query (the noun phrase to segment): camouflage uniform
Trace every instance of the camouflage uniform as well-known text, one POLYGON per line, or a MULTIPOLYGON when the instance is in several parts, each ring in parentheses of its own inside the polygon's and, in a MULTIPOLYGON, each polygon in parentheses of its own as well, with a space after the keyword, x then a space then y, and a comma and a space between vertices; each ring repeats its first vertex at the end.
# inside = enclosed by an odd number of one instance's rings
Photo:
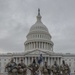
POLYGON ((66 65, 64 60, 63 63, 60 67, 60 73, 63 75, 69 75, 70 73, 70 69, 67 63, 66 65))
POLYGON ((50 68, 47 64, 47 62, 45 62, 45 64, 42 68, 41 73, 44 75, 50 75, 51 73, 50 68))
POLYGON ((16 75, 17 73, 17 65, 14 61, 13 63, 13 59, 12 58, 11 62, 8 63, 5 68, 7 69, 8 73, 8 75, 16 75))
POLYGON ((27 75, 27 68, 25 64, 24 65, 23 60, 20 61, 22 62, 18 64, 18 69, 17 67, 18 71, 18 75, 27 75))
POLYGON ((38 75, 39 73, 39 66, 35 61, 35 59, 33 59, 33 63, 28 66, 29 70, 31 71, 31 75, 38 75))
POLYGON ((60 75, 59 68, 59 67, 56 62, 56 60, 53 66, 52 64, 51 70, 53 74, 54 75, 60 75))

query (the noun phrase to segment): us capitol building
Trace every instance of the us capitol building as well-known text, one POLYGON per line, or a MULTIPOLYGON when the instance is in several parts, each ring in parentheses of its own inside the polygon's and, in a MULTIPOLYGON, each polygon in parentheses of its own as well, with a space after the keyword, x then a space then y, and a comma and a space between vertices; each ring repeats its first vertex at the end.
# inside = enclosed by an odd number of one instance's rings
POLYGON ((3 73, 1 74, 5 73, 5 65, 12 59, 10 58, 14 58, 14 61, 17 63, 19 63, 22 57, 22 59, 23 59, 25 64, 28 65, 33 61, 33 57, 35 57, 37 60, 41 53, 43 57, 43 59, 42 65, 43 65, 45 60, 46 61, 48 62, 48 65, 53 65, 55 60, 56 62, 57 60, 57 62, 60 66, 62 64, 62 60, 66 60, 65 61, 69 66, 71 70, 71 73, 74 73, 75 71, 75 54, 65 53, 66 54, 59 53, 55 53, 53 50, 54 43, 53 43, 51 39, 52 37, 48 30, 48 28, 42 23, 41 18, 42 18, 40 14, 40 9, 38 9, 37 21, 36 22, 34 25, 32 25, 29 31, 29 32, 26 37, 28 39, 24 42, 25 50, 23 53, 14 53, 0 54, 0 73, 3 73))

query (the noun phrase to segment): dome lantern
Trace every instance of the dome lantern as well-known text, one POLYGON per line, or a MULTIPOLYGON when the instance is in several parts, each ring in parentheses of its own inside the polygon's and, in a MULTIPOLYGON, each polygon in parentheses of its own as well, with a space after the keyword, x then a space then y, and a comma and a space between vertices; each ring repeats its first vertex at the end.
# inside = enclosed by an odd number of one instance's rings
POLYGON ((37 21, 41 21, 40 9, 38 7, 38 10, 37 21))

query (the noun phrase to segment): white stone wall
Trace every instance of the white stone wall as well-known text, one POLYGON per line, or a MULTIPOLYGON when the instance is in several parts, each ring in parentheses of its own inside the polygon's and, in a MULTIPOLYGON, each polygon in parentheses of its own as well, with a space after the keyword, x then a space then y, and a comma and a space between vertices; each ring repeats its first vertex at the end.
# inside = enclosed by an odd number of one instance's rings
POLYGON ((4 73, 5 72, 5 68, 6 64, 10 61, 11 57, 11 56, 6 55, 2 54, 4 55, 0 55, 0 73, 4 73))
POLYGON ((63 58, 67 64, 68 64, 70 68, 72 73, 74 73, 75 69, 75 55, 65 55, 63 58))
MULTIPOLYGON (((58 61, 56 62, 61 65, 62 64, 62 60, 66 60, 65 61, 69 66, 71 70, 72 73, 74 73, 75 67, 75 55, 69 55, 65 54, 64 56, 64 53, 62 57, 62 55, 55 55, 57 56, 53 55, 55 56, 51 55, 50 56, 46 54, 44 54, 43 57, 43 61, 42 65, 43 65, 45 60, 46 61, 48 62, 48 65, 53 65, 54 61, 58 61)), ((39 54, 37 55, 38 54, 35 55, 31 54, 33 55, 29 55, 29 54, 25 56, 26 55, 20 54, 22 55, 18 54, 14 55, 13 53, 13 57, 12 54, 11 56, 5 55, 0 56, 0 73, 4 73, 5 69, 5 65, 9 62, 12 57, 14 58, 14 61, 17 63, 19 63, 22 57, 24 59, 24 63, 27 65, 29 65, 33 60, 34 55, 36 58, 36 60, 39 56, 39 54)))

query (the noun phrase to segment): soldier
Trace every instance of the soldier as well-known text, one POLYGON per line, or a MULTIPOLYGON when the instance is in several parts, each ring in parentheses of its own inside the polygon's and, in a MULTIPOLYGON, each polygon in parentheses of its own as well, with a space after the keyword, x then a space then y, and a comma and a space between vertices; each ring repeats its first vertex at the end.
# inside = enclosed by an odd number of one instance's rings
POLYGON ((54 75, 60 75, 59 68, 59 67, 56 62, 55 60, 54 65, 52 65, 51 70, 53 74, 54 75))
POLYGON ((22 59, 21 58, 21 63, 18 64, 18 75, 27 75, 27 68, 25 64, 24 64, 22 59))
POLYGON ((10 62, 6 65, 5 69, 7 69, 8 73, 8 75, 16 75, 17 73, 17 64, 13 61, 13 57, 10 62))
POLYGON ((60 67, 60 73, 63 75, 70 75, 70 69, 67 63, 66 65, 64 60, 63 59, 62 64, 60 67))
POLYGON ((33 58, 33 60, 32 65, 31 63, 28 67, 31 72, 31 75, 38 75, 39 73, 39 66, 36 62, 35 58, 33 58))
POLYGON ((44 66, 42 68, 41 73, 44 75, 51 75, 50 65, 49 67, 47 64, 47 62, 45 62, 44 66))

